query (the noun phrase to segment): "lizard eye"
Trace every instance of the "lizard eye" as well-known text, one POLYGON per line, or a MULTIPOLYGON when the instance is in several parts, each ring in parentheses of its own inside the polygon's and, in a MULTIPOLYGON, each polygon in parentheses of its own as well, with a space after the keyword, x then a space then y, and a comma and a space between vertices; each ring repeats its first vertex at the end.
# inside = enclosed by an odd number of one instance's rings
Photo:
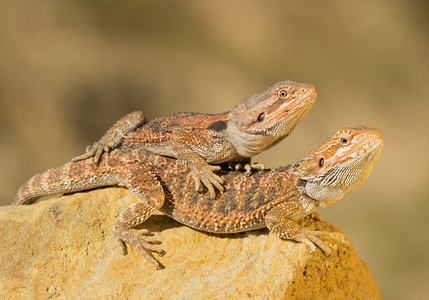
POLYGON ((320 158, 318 164, 320 168, 323 167, 324 163, 324 158, 320 158))
POLYGON ((349 139, 348 139, 344 137, 340 137, 340 139, 339 139, 341 144, 344 145, 348 145, 349 143, 349 139))
POLYGON ((265 113, 261 113, 258 117, 258 119, 257 117, 258 122, 263 122, 265 118, 265 113))
POLYGON ((278 96, 280 99, 284 99, 286 98, 288 94, 286 90, 284 89, 282 89, 278 91, 278 96))

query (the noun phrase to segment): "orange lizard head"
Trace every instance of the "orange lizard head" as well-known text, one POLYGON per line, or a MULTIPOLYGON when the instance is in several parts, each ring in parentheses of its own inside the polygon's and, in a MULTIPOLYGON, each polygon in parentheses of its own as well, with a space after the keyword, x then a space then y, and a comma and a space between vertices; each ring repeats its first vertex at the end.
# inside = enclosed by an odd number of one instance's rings
POLYGON ((329 140, 325 143, 311 151, 308 158, 302 161, 300 170, 298 174, 302 180, 306 181, 305 188, 307 195, 314 199, 319 201, 322 207, 338 200, 346 193, 353 190, 369 177, 372 169, 380 154, 383 144, 383 139, 380 131, 374 127, 368 126, 358 126, 354 128, 345 128, 340 130, 329 140))
POLYGON ((317 94, 315 87, 309 84, 299 83, 291 81, 284 81, 278 83, 267 89, 244 99, 243 103, 238 105, 230 111, 228 118, 228 130, 232 132, 232 136, 241 136, 245 137, 239 146, 246 148, 254 155, 275 145, 291 133, 298 123, 311 108, 316 98, 317 94), (252 142, 245 146, 246 140, 252 142))

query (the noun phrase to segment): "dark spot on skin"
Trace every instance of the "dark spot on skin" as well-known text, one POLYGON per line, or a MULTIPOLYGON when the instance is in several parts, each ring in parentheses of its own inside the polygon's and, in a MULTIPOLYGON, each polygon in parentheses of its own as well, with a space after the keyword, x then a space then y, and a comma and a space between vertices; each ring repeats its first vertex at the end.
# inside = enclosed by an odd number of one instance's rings
POLYGON ((222 121, 218 121, 213 123, 207 128, 218 132, 225 130, 227 126, 226 122, 222 121))

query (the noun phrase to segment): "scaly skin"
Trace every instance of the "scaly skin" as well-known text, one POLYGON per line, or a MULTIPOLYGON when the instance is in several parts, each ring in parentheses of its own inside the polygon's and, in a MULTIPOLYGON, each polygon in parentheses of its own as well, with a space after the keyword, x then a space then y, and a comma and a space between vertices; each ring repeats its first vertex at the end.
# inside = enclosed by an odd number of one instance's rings
POLYGON ((116 147, 144 149, 156 154, 175 158, 181 163, 189 167, 196 183, 195 188, 198 192, 202 188, 201 183, 207 188, 211 197, 215 199, 215 188, 223 192, 224 180, 218 175, 213 172, 220 171, 220 166, 214 164, 227 163, 236 163, 237 169, 243 166, 249 173, 252 168, 263 168, 262 164, 250 165, 250 158, 255 155, 273 146, 290 134, 297 124, 311 108, 316 98, 317 92, 313 85, 284 81, 252 96, 245 98, 244 101, 227 113, 213 115, 198 113, 178 113, 158 118, 146 123, 143 113, 139 112, 132 113, 117 122, 102 138, 99 142, 87 147, 86 153, 71 160, 74 162, 94 156, 95 163, 99 161, 103 152, 108 152, 116 147))
POLYGON ((152 252, 163 253, 154 238, 148 236, 149 230, 136 230, 132 228, 142 223, 157 209, 181 223, 201 231, 225 234, 248 231, 265 227, 280 238, 305 243, 312 253, 318 245, 328 256, 332 251, 318 237, 326 232, 311 231, 299 225, 295 222, 314 212, 317 207, 323 207, 338 200, 346 193, 354 189, 367 179, 382 149, 383 141, 380 131, 370 126, 357 126, 359 127, 341 129, 328 141, 311 151, 307 158, 294 164, 270 170, 256 172, 249 176, 244 172, 223 169, 220 174, 226 182, 225 190, 215 202, 208 195, 195 192, 195 184, 187 167, 170 158, 135 149, 117 149, 108 154, 104 153, 98 166, 92 159, 69 163, 36 175, 21 187, 14 201, 13 205, 31 204, 41 196, 85 190, 101 186, 118 185, 126 186, 133 194, 142 199, 125 210, 115 219, 114 234, 122 246, 124 254, 128 244, 136 247, 141 254, 158 268, 163 268, 162 264, 153 256, 152 252))

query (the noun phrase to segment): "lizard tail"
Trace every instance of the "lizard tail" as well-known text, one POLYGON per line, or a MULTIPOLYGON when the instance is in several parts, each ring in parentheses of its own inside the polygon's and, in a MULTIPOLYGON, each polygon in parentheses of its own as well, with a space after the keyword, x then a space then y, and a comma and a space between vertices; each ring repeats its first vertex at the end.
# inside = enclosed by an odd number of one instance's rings
POLYGON ((118 178, 108 171, 106 167, 98 167, 91 158, 86 160, 75 162, 70 162, 61 166, 56 167, 35 175, 21 186, 16 195, 12 205, 27 205, 32 204, 37 201, 40 197, 54 195, 77 192, 103 186, 115 185, 119 183, 118 178))

